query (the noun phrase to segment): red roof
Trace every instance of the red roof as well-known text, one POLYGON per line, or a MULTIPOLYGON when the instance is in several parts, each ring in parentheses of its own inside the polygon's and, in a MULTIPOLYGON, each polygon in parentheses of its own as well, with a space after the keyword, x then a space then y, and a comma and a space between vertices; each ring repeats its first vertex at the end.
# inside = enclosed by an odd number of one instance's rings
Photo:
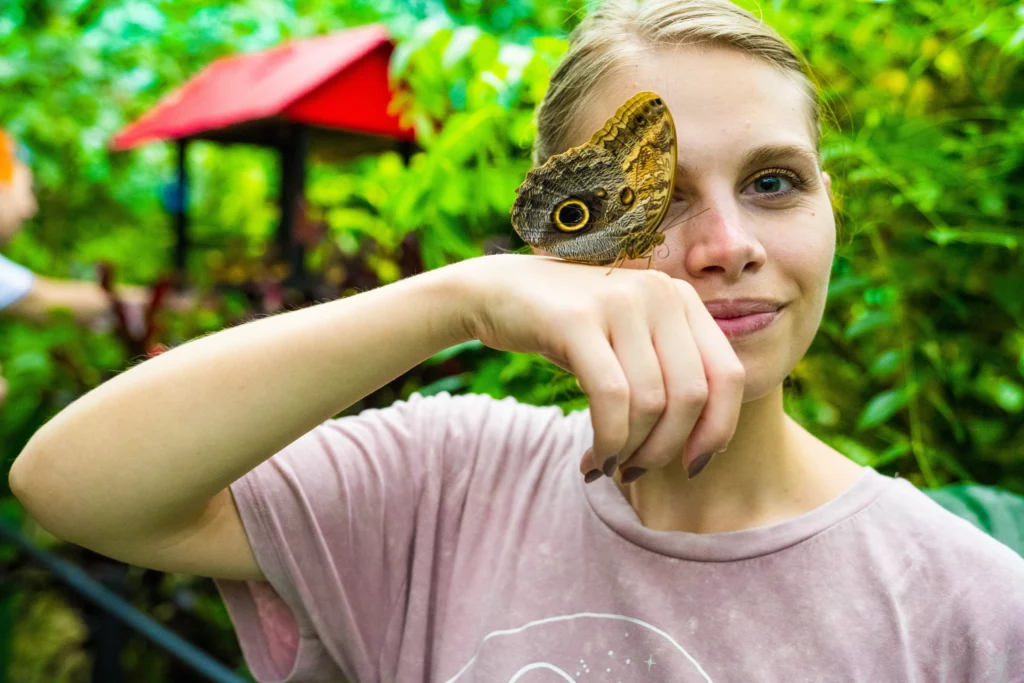
POLYGON ((117 150, 128 149, 154 140, 190 137, 216 137, 213 132, 263 120, 299 122, 321 127, 407 140, 414 140, 414 130, 401 127, 396 116, 387 112, 393 96, 388 81, 388 63, 394 46, 384 25, 375 24, 341 31, 326 36, 294 41, 264 51, 227 57, 214 62, 113 138, 112 147, 117 150))

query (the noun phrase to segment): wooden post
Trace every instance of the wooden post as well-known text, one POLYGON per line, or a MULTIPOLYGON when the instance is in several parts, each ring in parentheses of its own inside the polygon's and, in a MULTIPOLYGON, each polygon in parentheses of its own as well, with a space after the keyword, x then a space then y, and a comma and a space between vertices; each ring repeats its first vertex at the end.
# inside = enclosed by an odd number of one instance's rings
POLYGON ((187 150, 189 141, 186 137, 178 140, 177 175, 176 197, 174 199, 176 245, 175 243, 174 266, 179 280, 184 278, 189 248, 187 192, 188 175, 187 164, 187 150))
POLYGON ((295 227, 305 195, 306 173, 306 162, 309 143, 309 127, 303 124, 291 124, 281 150, 280 221, 277 234, 278 252, 282 261, 288 266, 288 283, 300 284, 305 280, 304 257, 304 247, 296 240, 295 227))
POLYGON ((398 150, 405 166, 408 167, 411 161, 411 158, 416 148, 416 144, 411 141, 401 140, 398 144, 398 150))

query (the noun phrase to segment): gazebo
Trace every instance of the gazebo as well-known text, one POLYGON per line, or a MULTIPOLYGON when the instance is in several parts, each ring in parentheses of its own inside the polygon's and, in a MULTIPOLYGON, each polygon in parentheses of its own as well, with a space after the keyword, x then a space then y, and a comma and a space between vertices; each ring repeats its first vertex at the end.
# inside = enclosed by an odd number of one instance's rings
POLYGON ((113 150, 127 150, 153 141, 172 140, 178 141, 175 268, 182 274, 189 248, 188 219, 185 197, 188 179, 187 154, 190 141, 198 139, 227 143, 257 144, 277 150, 280 156, 280 220, 276 237, 279 258, 288 265, 292 282, 303 274, 304 250, 292 234, 305 190, 307 154, 312 147, 325 156, 335 159, 395 148, 408 158, 416 140, 413 130, 402 126, 396 115, 389 110, 393 97, 388 78, 388 65, 394 45, 384 25, 375 24, 345 30, 324 36, 292 41, 264 51, 231 56, 213 62, 111 140, 113 150))

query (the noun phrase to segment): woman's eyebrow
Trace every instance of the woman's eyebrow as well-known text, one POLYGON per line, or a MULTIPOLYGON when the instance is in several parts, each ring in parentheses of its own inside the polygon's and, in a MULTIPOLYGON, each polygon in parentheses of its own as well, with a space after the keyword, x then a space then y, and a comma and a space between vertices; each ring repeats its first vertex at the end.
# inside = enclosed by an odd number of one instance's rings
POLYGON ((768 144, 751 149, 742 156, 741 167, 746 168, 765 164, 774 160, 782 158, 797 158, 815 167, 818 163, 818 155, 809 148, 796 144, 768 144))
MULTIPOLYGON (((741 158, 741 168, 747 168, 768 163, 768 162, 783 158, 798 158, 815 167, 818 165, 818 155, 809 148, 798 144, 766 144, 747 151, 741 158)), ((682 158, 677 158, 677 175, 693 177, 697 174, 697 169, 688 163, 682 158)))

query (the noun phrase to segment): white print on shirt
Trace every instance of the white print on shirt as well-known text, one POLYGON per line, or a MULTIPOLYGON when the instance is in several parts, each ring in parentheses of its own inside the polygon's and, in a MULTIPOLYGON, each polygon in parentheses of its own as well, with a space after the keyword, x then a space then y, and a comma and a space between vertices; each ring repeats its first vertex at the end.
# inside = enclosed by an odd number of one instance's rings
POLYGON ((617 614, 578 613, 535 620, 517 628, 493 631, 483 638, 474 655, 447 683, 478 681, 517 683, 553 683, 563 681, 575 683, 627 683, 669 680, 680 683, 714 683, 698 662, 668 633, 641 620, 617 614), (567 650, 566 643, 580 643, 576 652, 567 650))

